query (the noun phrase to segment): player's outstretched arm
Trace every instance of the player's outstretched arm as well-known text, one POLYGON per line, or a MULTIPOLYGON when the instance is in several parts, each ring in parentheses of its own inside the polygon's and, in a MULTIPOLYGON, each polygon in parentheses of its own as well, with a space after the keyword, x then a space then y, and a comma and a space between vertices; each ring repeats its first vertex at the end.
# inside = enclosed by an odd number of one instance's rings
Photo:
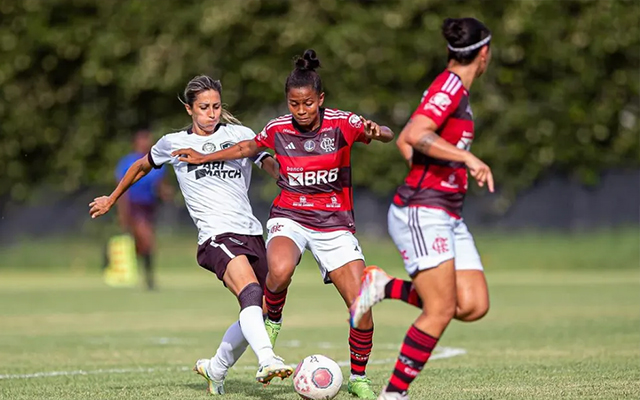
POLYGON ((385 143, 392 141, 395 135, 393 131, 389 127, 385 126, 380 126, 376 123, 370 120, 360 117, 360 118, 364 125, 365 133, 366 137, 371 140, 376 140, 385 143))
POLYGON ((225 161, 251 157, 255 156, 261 151, 265 149, 264 147, 259 147, 255 140, 252 139, 239 142, 233 146, 223 150, 208 154, 202 154, 190 148, 184 148, 176 150, 171 153, 172 156, 178 156, 178 161, 187 162, 191 164, 200 164, 218 161, 225 161))
POLYGON ((483 187, 486 183, 490 192, 494 192, 494 184, 492 174, 490 168, 478 158, 468 151, 457 147, 443 139, 436 133, 437 127, 436 123, 430 118, 422 115, 416 115, 411 123, 407 125, 403 131, 406 142, 416 150, 431 157, 449 161, 465 163, 469 169, 470 173, 477 181, 479 186, 483 187))
POLYGON ((108 196, 103 196, 96 198, 89 204, 90 208, 90 214, 93 219, 107 213, 120 197, 136 182, 151 171, 152 167, 148 159, 148 155, 145 155, 131 165, 112 193, 108 196))

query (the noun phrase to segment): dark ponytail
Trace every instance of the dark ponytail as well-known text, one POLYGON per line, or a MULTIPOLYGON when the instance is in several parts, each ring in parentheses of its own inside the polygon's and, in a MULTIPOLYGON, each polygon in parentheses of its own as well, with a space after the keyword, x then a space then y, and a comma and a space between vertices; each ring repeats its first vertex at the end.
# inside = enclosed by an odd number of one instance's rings
POLYGON ((476 58, 482 47, 490 45, 491 33, 489 29, 481 22, 474 18, 460 18, 458 19, 448 18, 444 20, 442 27, 442 33, 448 44, 448 60, 454 60, 464 65, 471 63, 476 58))
POLYGON ((294 88, 311 87, 319 94, 323 92, 321 79, 316 69, 320 67, 320 62, 315 51, 311 49, 305 51, 302 57, 297 57, 294 61, 294 65, 295 67, 286 80, 285 89, 285 93, 288 93, 290 89, 294 88))

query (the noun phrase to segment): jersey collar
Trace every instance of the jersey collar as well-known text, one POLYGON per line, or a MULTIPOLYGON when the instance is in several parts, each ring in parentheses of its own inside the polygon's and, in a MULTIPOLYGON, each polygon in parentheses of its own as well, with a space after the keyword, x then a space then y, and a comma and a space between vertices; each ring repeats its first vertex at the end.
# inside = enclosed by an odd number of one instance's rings
MULTIPOLYGON (((226 126, 226 123, 222 123, 221 121, 215 128, 213 133, 217 132, 221 127, 226 126)), ((189 134, 189 135, 194 133, 193 130, 193 125, 190 125, 187 129, 187 134, 189 134)))
POLYGON ((320 118, 320 122, 317 128, 311 131, 308 131, 301 127, 297 122, 293 116, 292 114, 291 118, 293 127, 301 134, 311 136, 313 136, 318 133, 323 124, 325 108, 321 107, 320 106, 319 112, 320 118))

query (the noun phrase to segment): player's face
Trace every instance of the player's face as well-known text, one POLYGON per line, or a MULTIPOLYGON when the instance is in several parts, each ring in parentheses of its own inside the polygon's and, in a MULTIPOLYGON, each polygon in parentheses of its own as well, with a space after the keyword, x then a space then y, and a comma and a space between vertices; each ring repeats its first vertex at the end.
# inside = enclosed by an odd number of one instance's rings
POLYGON ((308 86, 309 87, 292 88, 288 91, 287 96, 288 108, 294 118, 299 125, 306 129, 311 130, 315 129, 319 123, 319 110, 323 103, 324 99, 324 93, 318 94, 312 87, 308 86))
POLYGON ((134 143, 134 148, 137 152, 141 153, 145 153, 149 152, 153 144, 152 140, 152 136, 149 134, 141 134, 137 136, 136 137, 134 143))
POLYGON ((186 110, 192 117, 194 129, 199 130, 203 133, 209 134, 213 132, 220 121, 222 109, 220 94, 214 90, 208 90, 198 94, 193 104, 193 106, 185 105, 186 110))

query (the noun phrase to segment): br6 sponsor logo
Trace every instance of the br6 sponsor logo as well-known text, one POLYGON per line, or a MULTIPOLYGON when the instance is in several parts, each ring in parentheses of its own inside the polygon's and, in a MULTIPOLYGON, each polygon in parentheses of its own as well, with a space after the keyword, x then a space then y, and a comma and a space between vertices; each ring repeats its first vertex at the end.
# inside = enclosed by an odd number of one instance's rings
POLYGON ((322 184, 327 184, 336 181, 338 178, 338 174, 339 168, 333 168, 335 169, 328 170, 308 171, 296 173, 288 172, 289 184, 291 186, 308 186, 322 184))

